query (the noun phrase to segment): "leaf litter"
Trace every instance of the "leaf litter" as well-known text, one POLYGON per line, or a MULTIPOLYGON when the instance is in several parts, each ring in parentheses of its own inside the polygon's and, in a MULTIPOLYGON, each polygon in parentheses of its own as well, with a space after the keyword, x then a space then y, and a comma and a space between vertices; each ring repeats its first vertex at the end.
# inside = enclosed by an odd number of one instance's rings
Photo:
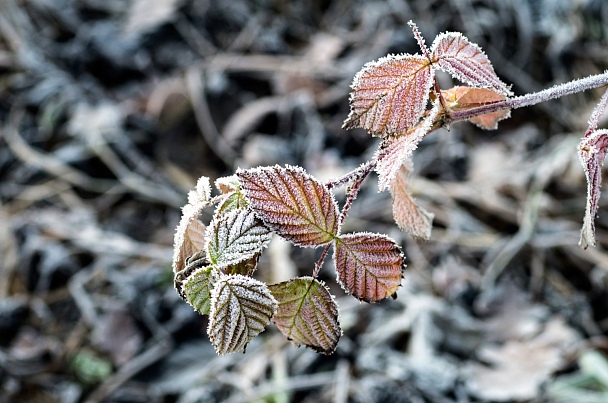
MULTIPOLYGON (((273 325, 247 347, 247 353, 217 357, 204 333, 208 322, 180 300, 171 286, 171 249, 180 206, 201 175, 216 179, 253 166, 264 157, 304 167, 317 177, 332 178, 341 175, 337 168, 358 166, 377 145, 361 130, 339 131, 347 112, 348 85, 361 66, 380 55, 418 52, 402 16, 415 20, 427 38, 446 30, 460 31, 486 51, 500 77, 519 94, 574 77, 603 71, 599 27, 608 27, 602 2, 564 3, 557 7, 530 1, 486 2, 413 2, 383 6, 359 1, 344 9, 295 1, 278 10, 242 1, 202 4, 190 1, 160 1, 141 6, 142 2, 29 2, 24 8, 11 0, 0 4, 0 203, 2 259, 0 269, 0 401, 134 401, 134 397, 151 401, 240 401, 282 396, 291 401, 399 401, 510 400, 540 400, 550 395, 591 399, 602 378, 590 375, 605 356, 607 286, 598 274, 606 270, 606 202, 599 198, 594 239, 603 247, 586 254, 575 249, 585 204, 586 182, 575 149, 595 97, 575 96, 543 107, 520 111, 496 132, 482 132, 463 122, 418 142, 409 189, 435 217, 430 241, 415 241, 394 228, 390 196, 378 193, 374 179, 366 182, 340 232, 373 230, 390 234, 408 257, 408 271, 398 298, 367 307, 327 283, 341 308, 340 324, 344 332, 332 358, 292 347, 273 325), (294 95, 298 91, 309 93, 319 132, 291 101, 265 110, 261 120, 237 114, 251 100, 294 95), (540 203, 532 235, 511 255, 497 253, 519 230, 531 183, 540 184, 540 203), (208 140, 214 126, 222 134, 231 119, 239 134, 231 146, 243 157, 235 161, 208 140), (112 375, 81 378, 83 367, 70 365, 74 357, 112 375), (119 338, 125 346, 94 344, 114 329, 125 330, 119 338), (485 280, 487 267, 498 262, 505 268, 493 283, 485 280), (253 141, 262 137, 281 154, 266 156, 253 141), (210 115, 197 117, 191 106, 203 98, 210 115), (325 149, 312 157, 305 144, 310 138, 325 149), (566 376, 586 376, 584 386, 575 386, 566 376), (326 49, 325 54, 308 58, 312 49, 326 49), (589 345, 599 356, 589 365, 589 345), (123 37, 127 25, 136 31, 128 38, 123 37), (321 47, 322 34, 334 39, 321 47), (341 159, 329 165, 324 161, 336 155, 341 159), (432 6, 433 20, 425 19, 432 6)), ((317 258, 313 249, 290 248, 283 255, 296 275, 308 275, 317 258)), ((262 256, 256 276, 280 268, 262 256)), ((329 263, 319 271, 321 279, 333 280, 329 263)), ((203 208, 199 218, 207 223, 212 219, 203 208)))

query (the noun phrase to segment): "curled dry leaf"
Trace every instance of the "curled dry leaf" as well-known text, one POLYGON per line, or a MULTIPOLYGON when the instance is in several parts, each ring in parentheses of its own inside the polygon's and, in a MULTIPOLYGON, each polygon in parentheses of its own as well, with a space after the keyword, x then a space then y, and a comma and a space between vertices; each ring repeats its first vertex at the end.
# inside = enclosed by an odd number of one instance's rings
POLYGON ((600 195, 601 177, 601 171, 604 160, 608 151, 608 129, 593 131, 590 136, 582 139, 578 147, 579 158, 583 166, 587 182, 587 201, 579 245, 585 248, 596 245, 595 232, 595 225, 594 221, 597 213, 600 195))
POLYGON ((386 235, 367 233, 356 233, 341 236, 335 239, 334 250, 334 261, 336 268, 338 281, 346 291, 361 300, 368 302, 375 302, 393 295, 401 284, 402 272, 404 265, 404 257, 396 243, 386 235))
POLYGON ((432 72, 429 60, 421 55, 390 55, 373 62, 367 63, 354 78, 350 98, 350 113, 342 127, 346 129, 360 127, 365 129, 375 136, 384 137, 400 134, 405 132, 416 124, 427 106, 432 79, 432 72))
POLYGON ((240 275, 220 275, 211 293, 211 301, 209 321, 207 332, 217 353, 221 355, 241 350, 256 336, 263 331, 277 310, 278 305, 266 284, 252 278, 240 275))
POLYGON ((431 110, 421 123, 411 129, 406 133, 396 138, 385 139, 382 145, 378 150, 375 157, 377 160, 376 171, 379 176, 379 190, 382 191, 388 187, 395 177, 399 169, 406 159, 410 158, 412 152, 416 149, 418 144, 431 129, 435 120, 439 114, 440 108, 438 99, 431 110))
POLYGON ((434 215, 422 207, 417 204, 408 191, 408 186, 413 163, 408 159, 400 168, 395 177, 391 182, 389 189, 393 200, 393 217, 399 228, 406 231, 411 235, 418 238, 429 239, 430 237, 434 215))
POLYGON ((239 209, 218 217, 212 221, 206 231, 207 251, 210 262, 221 268, 241 262, 252 258, 266 247, 271 238, 272 234, 268 228, 259 220, 256 217, 253 211, 239 209))
POLYGON ((498 92, 508 96, 512 95, 512 93, 507 85, 500 80, 493 68, 490 61, 478 45, 470 42, 466 37, 459 33, 455 32, 447 32, 437 36, 431 47, 431 57, 433 65, 437 66, 462 82, 475 87, 485 87, 492 88, 498 92))
POLYGON ((312 277, 296 278, 270 286, 270 290, 278 303, 278 309, 272 320, 280 330, 289 340, 298 345, 303 344, 318 352, 325 354, 331 354, 335 349, 342 333, 338 318, 338 307, 333 297, 325 285, 312 277))
MULTIPOLYGON (((478 88, 462 86, 457 86, 445 91, 441 91, 444 99, 447 103, 449 108, 454 110, 471 108, 505 100, 507 99, 503 94, 499 93, 492 89, 484 88, 478 88)), ((482 115, 469 119, 469 121, 475 124, 479 127, 486 130, 497 130, 498 122, 510 117, 510 110, 503 110, 482 115)))
POLYGON ((297 245, 315 247, 328 243, 339 233, 338 208, 332 193, 320 182, 300 168, 287 165, 286 167, 275 166, 236 171, 250 206, 266 225, 282 237, 297 245))

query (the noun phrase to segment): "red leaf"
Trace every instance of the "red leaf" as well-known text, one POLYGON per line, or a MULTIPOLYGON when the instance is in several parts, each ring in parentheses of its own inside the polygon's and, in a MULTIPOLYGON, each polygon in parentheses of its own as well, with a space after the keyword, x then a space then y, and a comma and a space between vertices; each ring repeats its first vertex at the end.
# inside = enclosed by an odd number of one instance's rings
POLYGON ((275 166, 244 170, 238 170, 237 174, 251 207, 262 221, 279 235, 297 245, 315 247, 328 243, 339 233, 338 208, 332 193, 320 182, 298 167, 287 166, 285 167, 275 166))
POLYGON ((350 100, 351 112, 342 127, 346 129, 361 127, 369 131, 372 135, 382 137, 403 133, 416 124, 426 107, 432 80, 432 75, 429 61, 424 57, 416 55, 390 55, 373 62, 367 63, 356 75, 351 86, 352 90, 350 100))
POLYGON ((478 45, 472 43, 460 33, 452 32, 448 32, 437 36, 431 47, 432 53, 431 57, 434 64, 454 77, 464 83, 476 87, 489 87, 505 95, 512 95, 512 93, 507 85, 501 81, 495 72, 489 60, 478 45))
POLYGON ((582 139, 578 147, 579 157, 584 169, 587 182, 587 199, 585 215, 583 223, 579 245, 585 248, 596 245, 594 220, 597 213, 600 195, 601 175, 601 169, 608 150, 608 129, 593 131, 589 136, 582 139))
POLYGON ((408 191, 409 180, 412 168, 412 164, 411 160, 407 160, 401 167, 390 185, 390 190, 393 200, 393 216, 399 228, 406 231, 412 236, 424 239, 429 239, 430 237, 434 215, 422 207, 417 204, 408 191))
POLYGON ((386 139, 376 154, 377 163, 376 170, 379 176, 379 190, 381 191, 388 187, 391 182, 394 178, 404 161, 409 158, 423 137, 430 131, 435 119, 439 113, 439 102, 437 101, 433 108, 421 123, 406 133, 394 139, 386 139))
MULTIPOLYGON (((505 100, 506 97, 492 89, 461 86, 456 86, 446 91, 442 91, 442 96, 447 103, 450 109, 454 110, 472 108, 505 100)), ((481 115, 468 120, 485 130, 495 130, 499 121, 510 117, 510 110, 504 110, 481 115)))
POLYGON ((388 297, 395 293, 401 282, 404 263, 404 258, 399 248, 393 240, 384 235, 367 233, 356 233, 341 236, 335 239, 334 252, 334 261, 336 268, 338 281, 346 291, 361 300, 368 302, 374 302, 388 297))

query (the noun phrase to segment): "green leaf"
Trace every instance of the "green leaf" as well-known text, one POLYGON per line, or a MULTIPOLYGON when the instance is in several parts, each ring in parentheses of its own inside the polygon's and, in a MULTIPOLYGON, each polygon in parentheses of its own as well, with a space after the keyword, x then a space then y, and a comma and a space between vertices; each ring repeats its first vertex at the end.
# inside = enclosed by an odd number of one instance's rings
POLYGON ((335 240, 334 249, 334 261, 338 277, 338 281, 346 291, 361 300, 368 302, 375 302, 393 295, 400 285, 402 277, 402 270, 404 266, 404 258, 399 248, 393 240, 386 236, 380 234, 364 233, 356 233, 341 236, 335 240))
POLYGON ((211 292, 211 302, 209 322, 207 332, 217 353, 221 355, 238 351, 245 348, 250 341, 261 332, 270 321, 277 309, 277 302, 270 292, 266 284, 252 278, 240 275, 221 275, 211 292))
POLYGON ((261 256, 261 253, 257 253, 252 257, 232 265, 226 266, 224 269, 225 273, 230 275, 233 274, 240 274, 246 276, 252 276, 256 269, 259 260, 261 256))
POLYGON ((332 193, 320 182, 307 173, 302 168, 290 166, 282 167, 278 166, 236 171, 241 185, 252 208, 265 224, 279 235, 297 245, 315 247, 328 243, 339 233, 338 208, 332 193))
POLYGON ((220 268, 235 264, 253 257, 263 249, 267 245, 271 238, 271 231, 261 223, 255 216, 254 212, 250 210, 236 210, 227 214, 215 218, 210 224, 206 232, 208 259, 215 265, 220 268))
POLYGON ((235 210, 248 208, 248 204, 246 199, 244 195, 240 192, 231 192, 225 195, 222 201, 218 205, 216 209, 215 214, 217 216, 223 215, 235 210))
POLYGON ((272 320, 280 330, 289 340, 298 345, 303 344, 318 352, 329 355, 334 351, 342 333, 338 318, 338 307, 333 297, 323 283, 311 277, 300 277, 270 286, 270 290, 278 303, 278 309, 272 320))
POLYGON ((211 298, 210 294, 219 274, 218 270, 212 266, 205 266, 199 268, 194 271, 186 278, 181 287, 185 300, 198 312, 203 315, 208 315, 210 312, 211 302, 211 298))

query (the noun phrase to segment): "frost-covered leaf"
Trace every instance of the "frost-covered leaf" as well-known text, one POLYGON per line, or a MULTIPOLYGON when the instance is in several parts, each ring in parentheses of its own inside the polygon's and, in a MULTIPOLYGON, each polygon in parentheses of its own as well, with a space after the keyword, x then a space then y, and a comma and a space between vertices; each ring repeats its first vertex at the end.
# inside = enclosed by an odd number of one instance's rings
MULTIPOLYGON (((506 100, 504 95, 488 88, 479 88, 460 86, 456 86, 446 91, 442 91, 442 96, 447 103, 450 109, 455 110, 471 108, 506 100)), ((510 117, 510 110, 503 110, 481 115, 468 120, 483 129, 490 130, 495 130, 499 121, 510 117)))
POLYGON ((476 87, 487 87, 492 88, 501 93, 508 96, 512 95, 512 93, 507 85, 500 80, 493 68, 490 61, 478 45, 472 43, 465 37, 461 34, 456 32, 447 32, 437 36, 431 47, 433 65, 438 67, 447 72, 465 84, 476 87))
POLYGON ((216 209, 215 214, 217 216, 223 215, 235 210, 242 209, 247 209, 248 205, 247 201, 244 195, 239 191, 234 191, 225 195, 218 205, 216 209))
POLYGON ((253 211, 249 210, 236 210, 215 218, 210 224, 206 231, 207 249, 208 257, 211 262, 218 267, 223 267, 236 264, 240 262, 251 258, 261 251, 267 245, 271 238, 271 232, 262 222, 257 219, 253 211))
POLYGON ((422 122, 404 134, 396 138, 386 139, 378 150, 375 157, 377 160, 376 171, 379 176, 379 190, 382 191, 388 187, 405 160, 409 158, 421 140, 431 129, 435 119, 438 115, 440 110, 439 101, 436 101, 432 109, 422 122))
POLYGON ((208 203, 201 202, 195 205, 187 204, 182 209, 182 216, 174 237, 174 242, 173 269, 174 273, 182 271, 186 265, 186 259, 205 247, 205 239, 204 235, 205 229, 205 225, 197 218, 208 203))
POLYGON ((179 271, 174 274, 174 286, 179 295, 183 300, 187 301, 186 295, 184 294, 183 285, 184 281, 196 270, 200 268, 209 266, 211 264, 207 259, 205 251, 198 251, 191 256, 186 259, 185 264, 185 268, 179 271))
POLYGON ((601 171, 604 160, 608 151, 608 131, 607 129, 593 131, 590 136, 582 139, 578 147, 579 157, 584 169, 585 174, 587 181, 587 201, 579 245, 585 248, 596 245, 595 234, 595 225, 594 221, 597 213, 600 195, 601 177, 601 171))
POLYGON ((270 286, 272 294, 278 302, 278 309, 272 320, 286 337, 298 346, 303 344, 318 352, 325 354, 330 354, 334 351, 342 333, 338 318, 338 307, 333 297, 324 284, 311 277, 300 277, 270 286))
POLYGON ((184 280, 181 286, 181 289, 186 301, 198 312, 203 315, 207 315, 210 313, 211 299, 210 293, 218 277, 219 273, 215 267, 211 266, 204 266, 196 269, 184 280))
POLYGON ((240 274, 246 276, 252 276, 255 271, 256 267, 261 255, 261 252, 257 252, 254 256, 250 258, 237 263, 225 267, 224 270, 226 274, 240 274))
POLYGON ((339 233, 338 208, 332 193, 323 184, 300 168, 291 166, 282 167, 278 166, 236 171, 240 182, 251 207, 266 225, 282 237, 297 245, 315 247, 329 242, 339 233))
POLYGON ((277 309, 278 304, 266 284, 252 278, 240 275, 222 275, 216 282, 211 294, 211 302, 209 322, 207 332, 217 353, 221 355, 244 349, 251 340, 261 332, 270 321, 277 309))
POLYGON ((205 203, 209 202, 211 195, 211 189, 209 177, 201 176, 197 182, 195 190, 188 192, 188 203, 194 206, 205 203))
POLYGON ((422 207, 417 204, 410 194, 408 190, 409 181, 412 169, 412 162, 408 159, 400 168, 390 185, 390 192, 393 199, 393 216, 399 228, 406 231, 411 235, 418 238, 429 239, 430 237, 434 215, 422 207))
POLYGON ((218 178, 215 182, 216 187, 222 194, 226 194, 234 192, 238 192, 240 190, 240 186, 237 175, 232 175, 230 176, 218 178))
POLYGON ((333 259, 336 267, 338 281, 346 291, 361 300, 368 302, 375 302, 393 295, 400 285, 402 277, 402 270, 404 266, 404 257, 395 242, 386 235, 366 233, 356 233, 341 236, 335 239, 333 259))
POLYGON ((342 126, 346 129, 360 127, 365 129, 375 136, 384 137, 404 133, 418 122, 427 105, 432 78, 430 63, 424 56, 407 55, 390 55, 382 58, 377 61, 368 63, 355 75, 351 88, 350 103, 350 114, 342 126))

